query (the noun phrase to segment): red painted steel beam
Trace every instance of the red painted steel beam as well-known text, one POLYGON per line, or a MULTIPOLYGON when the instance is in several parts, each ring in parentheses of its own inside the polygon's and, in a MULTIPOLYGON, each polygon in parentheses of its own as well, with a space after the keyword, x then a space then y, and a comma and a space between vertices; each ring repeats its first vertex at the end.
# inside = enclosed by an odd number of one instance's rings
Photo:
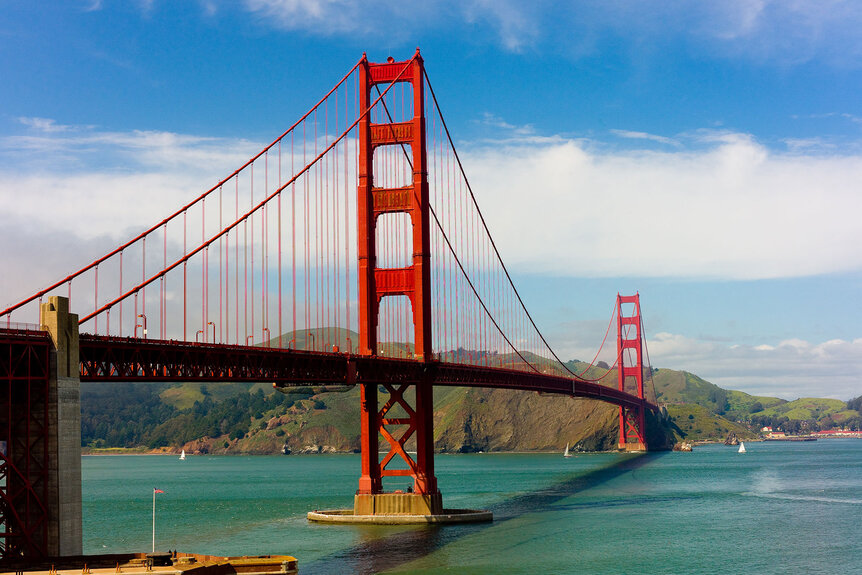
POLYGON ((496 388, 533 391, 589 398, 634 408, 642 406, 655 411, 658 406, 627 393, 591 382, 553 375, 490 367, 439 362, 424 362, 401 358, 389 358, 285 349, 182 342, 178 341, 111 337, 80 334, 81 381, 215 382, 219 381, 268 382, 286 386, 292 385, 413 384, 424 381, 431 385, 496 388))
POLYGON ((288 385, 349 384, 349 372, 345 356, 338 354, 256 347, 222 345, 160 340, 125 338, 81 334, 79 339, 80 369, 81 381, 160 381, 169 382, 206 381, 268 382, 288 385))

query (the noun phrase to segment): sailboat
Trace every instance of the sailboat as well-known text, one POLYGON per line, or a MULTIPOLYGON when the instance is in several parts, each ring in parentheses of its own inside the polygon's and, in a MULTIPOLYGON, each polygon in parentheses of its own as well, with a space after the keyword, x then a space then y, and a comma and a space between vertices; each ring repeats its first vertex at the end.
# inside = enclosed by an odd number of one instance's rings
POLYGON ((740 441, 738 452, 739 453, 746 453, 746 448, 745 450, 744 442, 740 441))
POLYGON ((572 457, 572 456, 569 451, 569 444, 568 441, 563 455, 565 457, 572 457))
POLYGON ((185 460, 186 458, 185 450, 183 448, 181 454, 179 458, 181 460, 185 460))

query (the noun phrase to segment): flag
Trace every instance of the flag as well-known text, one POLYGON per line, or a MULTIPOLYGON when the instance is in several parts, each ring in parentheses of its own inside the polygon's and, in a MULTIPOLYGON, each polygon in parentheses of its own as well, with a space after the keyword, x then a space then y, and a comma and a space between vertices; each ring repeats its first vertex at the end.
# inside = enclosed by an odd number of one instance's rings
POLYGON ((164 493, 164 491, 163 490, 154 488, 154 494, 157 493, 164 493))

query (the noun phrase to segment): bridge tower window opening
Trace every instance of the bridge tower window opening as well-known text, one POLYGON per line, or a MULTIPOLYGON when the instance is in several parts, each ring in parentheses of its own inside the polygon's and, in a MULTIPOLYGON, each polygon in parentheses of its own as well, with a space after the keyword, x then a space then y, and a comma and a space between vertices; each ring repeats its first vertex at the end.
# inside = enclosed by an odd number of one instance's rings
POLYGON ((415 358, 415 337, 413 331, 413 305, 409 297, 402 295, 382 297, 379 305, 378 344, 378 355, 386 357, 415 358))

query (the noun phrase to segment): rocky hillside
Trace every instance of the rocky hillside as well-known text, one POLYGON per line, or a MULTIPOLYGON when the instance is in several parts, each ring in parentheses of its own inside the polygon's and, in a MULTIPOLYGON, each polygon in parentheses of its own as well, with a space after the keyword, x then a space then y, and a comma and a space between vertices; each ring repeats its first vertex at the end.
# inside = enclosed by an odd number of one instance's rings
MULTIPOLYGON (((105 386, 83 384, 82 389, 82 415, 83 445, 91 449, 145 445, 152 449, 184 449, 190 453, 269 453, 348 452, 359 450, 358 388, 343 392, 314 393, 313 389, 301 388, 287 394, 254 386, 219 400, 212 400, 214 385, 189 384, 167 388, 144 384, 126 384, 114 394, 105 386), (109 410, 119 415, 113 426, 109 410), (108 394, 114 409, 108 408, 108 394)), ((437 388, 435 392, 435 446, 438 451, 449 452, 562 450, 566 444, 585 450, 615 449, 617 438, 617 408, 600 402, 527 392, 470 388, 437 388)), ((672 441, 654 424, 650 445, 672 446, 672 441)))

